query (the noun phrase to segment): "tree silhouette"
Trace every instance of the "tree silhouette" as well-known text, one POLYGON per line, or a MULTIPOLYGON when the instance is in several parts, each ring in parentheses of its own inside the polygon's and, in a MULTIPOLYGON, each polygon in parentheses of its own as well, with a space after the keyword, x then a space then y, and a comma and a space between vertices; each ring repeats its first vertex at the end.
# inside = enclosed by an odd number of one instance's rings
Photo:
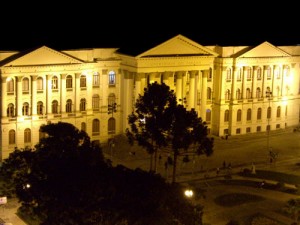
POLYGON ((173 108, 176 104, 176 97, 173 91, 165 84, 159 84, 156 82, 151 84, 146 88, 144 90, 144 94, 139 96, 135 104, 135 110, 132 114, 128 116, 128 122, 131 128, 126 130, 126 134, 130 143, 133 144, 135 140, 140 146, 144 147, 151 156, 150 160, 150 171, 157 171, 157 153, 160 148, 167 145, 167 132, 170 127, 171 123, 171 118, 166 116, 166 110, 169 108, 173 108), (153 158, 154 160, 154 167, 153 164, 153 158))
POLYGON ((175 219, 184 225, 192 225, 195 218, 192 205, 184 198, 182 186, 167 183, 160 175, 139 170, 131 170, 122 166, 112 167, 111 163, 104 158, 100 147, 92 144, 86 133, 77 129, 72 124, 60 122, 56 124, 43 125, 40 129, 46 136, 32 149, 17 149, 4 161, 1 167, 1 174, 8 185, 0 191, 7 191, 11 196, 15 195, 21 203, 21 211, 26 212, 35 218, 38 224, 45 225, 57 224, 68 225, 79 225, 83 224, 96 225, 100 224, 107 225, 123 225, 127 224, 138 225, 155 225, 174 224, 175 219))
MULTIPOLYGON (((144 89, 144 95, 139 95, 135 105, 135 111, 128 117, 128 121, 130 128, 126 130, 126 133, 129 141, 132 145, 136 141, 140 146, 144 147, 151 156, 151 162, 154 154, 155 164, 156 169, 157 153, 161 148, 172 153, 173 158, 172 162, 173 170, 172 183, 176 182, 176 170, 178 157, 188 153, 191 154, 204 154, 209 157, 213 152, 213 138, 208 138, 207 126, 197 114, 197 112, 193 109, 189 111, 182 105, 177 103, 177 100, 173 90, 170 90, 169 86, 163 83, 161 84, 154 82, 144 89)), ((152 169, 152 162, 150 164, 150 169, 152 169)))

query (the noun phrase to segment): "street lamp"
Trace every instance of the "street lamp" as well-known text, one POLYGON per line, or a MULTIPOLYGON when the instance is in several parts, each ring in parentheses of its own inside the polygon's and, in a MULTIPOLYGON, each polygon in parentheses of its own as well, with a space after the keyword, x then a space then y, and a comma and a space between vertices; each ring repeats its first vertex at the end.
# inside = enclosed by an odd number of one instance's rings
POLYGON ((187 189, 184 191, 184 195, 190 200, 192 204, 194 209, 193 208, 194 212, 194 223, 195 225, 199 225, 203 224, 202 221, 203 211, 203 207, 199 204, 196 203, 193 190, 191 189, 187 189))
POLYGON ((193 190, 189 189, 186 189, 184 193, 187 198, 189 198, 189 199, 193 197, 193 194, 194 196, 193 190))
POLYGON ((267 148, 269 152, 269 154, 271 153, 270 148, 270 125, 271 113, 271 109, 270 104, 272 97, 272 92, 268 89, 266 92, 266 97, 268 98, 269 104, 267 111, 267 148))

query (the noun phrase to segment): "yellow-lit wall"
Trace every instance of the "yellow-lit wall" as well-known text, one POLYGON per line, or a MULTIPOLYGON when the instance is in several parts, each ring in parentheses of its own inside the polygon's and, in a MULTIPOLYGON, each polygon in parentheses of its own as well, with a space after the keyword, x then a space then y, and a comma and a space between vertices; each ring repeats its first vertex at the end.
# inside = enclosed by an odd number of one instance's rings
POLYGON ((207 124, 211 134, 222 136, 227 134, 232 135, 260 132, 265 132, 269 124, 271 130, 290 128, 299 124, 299 95, 300 73, 300 48, 294 46, 274 47, 267 43, 262 45, 256 52, 247 46, 232 47, 210 46, 204 47, 187 39, 180 36, 180 40, 184 38, 185 42, 189 44, 182 54, 175 39, 174 50, 178 49, 179 54, 174 54, 168 46, 168 54, 163 54, 165 50, 160 46, 153 48, 154 56, 149 51, 148 55, 133 56, 122 54, 116 49, 81 49, 64 51, 60 52, 44 47, 24 56, 18 56, 17 52, 0 52, 0 70, 2 82, 1 89, 1 159, 6 158, 16 148, 33 147, 39 140, 39 129, 42 124, 60 122, 68 122, 81 129, 82 122, 86 124, 86 131, 93 141, 98 141, 102 144, 107 143, 108 139, 115 135, 124 133, 128 125, 127 120, 128 116, 133 110, 136 99, 142 94, 149 83, 158 82, 165 82, 176 94, 178 102, 189 109, 194 108, 207 124), (108 113, 108 94, 114 94, 116 98, 117 110, 113 115, 115 122, 115 134, 108 133, 108 121, 112 115, 108 113), (16 106, 16 116, 7 118, 7 107, 11 102, 16 106), (99 110, 93 110, 92 103, 92 97, 95 93, 100 96, 99 110), (100 133, 96 134, 92 132, 92 122, 95 118, 100 120, 100 133), (22 92, 22 80, 26 76, 30 82, 28 94, 22 92), (51 111, 51 102, 56 99, 59 103, 59 113, 54 115, 51 111), (24 102, 28 102, 30 106, 30 116, 22 116, 22 107, 24 102), (36 82, 37 77, 43 77, 44 87, 43 91, 37 91, 36 82), (7 93, 7 79, 14 79, 14 93, 7 93), (24 143, 24 131, 28 127, 31 131, 31 143, 24 143), (16 130, 16 144, 9 144, 9 130, 16 130), (116 75, 116 85, 109 85, 108 74, 112 70, 116 75), (73 101, 73 110, 71 114, 65 112, 67 98, 73 101), (66 89, 66 75, 71 75, 73 79, 73 89, 66 89), (51 88, 51 81, 53 76, 57 76, 59 87, 54 92, 51 88), (37 101, 42 101, 44 106, 43 115, 37 115, 37 101), (100 86, 93 86, 93 73, 99 73, 100 86), (86 111, 79 111, 79 105, 82 98, 87 100, 86 111), (80 88, 80 77, 86 74, 87 82, 86 88, 80 88), (272 97, 268 98, 265 91, 268 86, 272 92, 272 97), (267 109, 270 105, 272 116, 267 120, 267 109), (257 109, 261 107, 261 119, 257 119, 257 109), (241 120, 237 121, 237 110, 241 110, 241 120), (261 91, 261 96, 257 97, 256 91, 259 87, 261 91), (237 98, 237 89, 241 89, 241 97, 237 98), (196 47, 191 50, 192 54, 187 54, 191 45, 196 47), (228 113, 228 121, 224 121, 226 109, 228 113), (247 119, 247 113, 250 109, 252 117, 247 119), (226 99, 226 90, 230 90, 230 96, 226 99), (261 77, 259 80, 257 72, 261 68, 261 77), (267 68, 269 68, 270 78, 267 77, 267 68), (277 113, 277 107, 281 108, 279 116, 277 113), (15 60, 6 61, 15 55, 15 60), (271 48, 270 52, 265 53, 267 48, 271 48), (197 54, 197 49, 201 49, 201 53, 197 54), (247 89, 251 91, 247 97, 247 89), (202 50, 208 53, 203 55, 202 50))

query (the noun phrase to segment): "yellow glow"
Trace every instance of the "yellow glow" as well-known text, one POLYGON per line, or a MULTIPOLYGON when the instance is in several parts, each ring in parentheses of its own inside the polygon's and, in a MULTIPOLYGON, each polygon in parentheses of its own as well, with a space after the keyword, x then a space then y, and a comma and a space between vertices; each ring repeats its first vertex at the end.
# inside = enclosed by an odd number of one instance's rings
POLYGON ((184 190, 186 191, 184 192, 186 197, 191 198, 192 197, 194 193, 193 194, 193 190, 189 189, 186 189, 188 190, 184 190))
POLYGON ((285 106, 288 105, 288 101, 287 97, 282 97, 281 102, 281 104, 285 106))

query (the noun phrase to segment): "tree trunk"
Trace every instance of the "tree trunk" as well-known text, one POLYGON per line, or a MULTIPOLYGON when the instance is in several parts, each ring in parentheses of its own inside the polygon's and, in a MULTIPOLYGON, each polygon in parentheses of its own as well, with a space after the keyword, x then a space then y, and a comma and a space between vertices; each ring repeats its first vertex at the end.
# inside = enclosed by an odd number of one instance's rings
POLYGON ((151 153, 150 158, 150 167, 149 171, 151 172, 153 167, 153 153, 151 153))
POLYGON ((175 183, 176 181, 176 176, 177 164, 177 160, 178 156, 177 151, 174 151, 174 155, 173 166, 173 170, 172 183, 175 183))
POLYGON ((155 148, 154 153, 154 172, 157 173, 157 148, 155 148))

